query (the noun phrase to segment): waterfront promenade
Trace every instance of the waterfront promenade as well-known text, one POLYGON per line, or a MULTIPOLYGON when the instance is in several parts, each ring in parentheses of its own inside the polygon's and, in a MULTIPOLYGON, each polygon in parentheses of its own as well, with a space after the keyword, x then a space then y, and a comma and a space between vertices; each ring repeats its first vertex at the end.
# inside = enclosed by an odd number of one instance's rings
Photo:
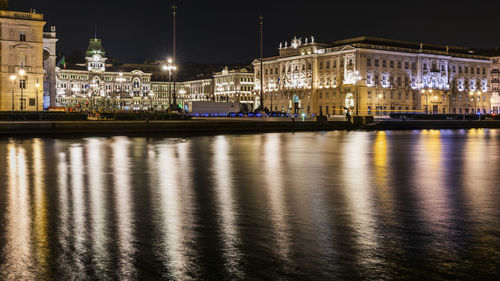
POLYGON ((137 135, 160 134, 216 134, 239 133, 286 132, 349 130, 410 130, 433 129, 460 129, 483 128, 500 128, 500 121, 414 121, 388 120, 378 121, 365 126, 352 124, 345 121, 332 121, 324 122, 306 121, 274 120, 268 121, 253 119, 249 120, 235 119, 230 120, 209 119, 205 120, 175 121, 48 121, 16 121, 0 122, 0 136, 32 135, 137 135))

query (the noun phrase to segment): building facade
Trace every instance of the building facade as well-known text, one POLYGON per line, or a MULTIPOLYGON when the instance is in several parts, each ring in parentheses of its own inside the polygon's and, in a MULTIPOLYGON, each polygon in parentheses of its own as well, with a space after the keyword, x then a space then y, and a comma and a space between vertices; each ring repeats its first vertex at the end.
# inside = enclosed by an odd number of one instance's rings
MULTIPOLYGON (((44 79, 43 56, 43 29, 45 22, 42 15, 32 11, 28 13, 4 10, 0 10, 0 58, 1 62, 0 71, 0 111, 34 111, 43 109, 43 83, 44 79)), ((2 8, 8 8, 5 0, 2 5, 2 8)))
POLYGON ((491 89, 492 97, 491 101, 492 105, 492 112, 496 114, 498 114, 500 109, 500 57, 496 56, 491 58, 492 63, 491 68, 491 75, 490 79, 491 83, 491 89))
MULTIPOLYGON (((451 113, 491 112, 490 70, 491 62, 489 57, 477 55, 467 49, 366 37, 362 37, 329 43, 318 43, 312 38, 303 40, 295 37, 290 43, 280 43, 279 55, 263 59, 263 75, 264 107, 276 111, 299 114, 316 115, 344 114, 346 108, 359 115, 386 115, 392 112, 451 113)), ((255 69, 255 93, 259 95, 261 88, 260 60, 255 60, 253 64, 255 69)))
POLYGON ((214 74, 214 97, 216 102, 238 102, 251 111, 255 108, 255 96, 254 92, 255 84, 255 80, 254 73, 245 68, 238 70, 230 70, 226 67, 220 72, 214 74))
POLYGON ((107 64, 106 52, 103 47, 100 39, 91 39, 86 54, 86 63, 79 65, 73 69, 64 69, 60 67, 56 67, 56 106, 74 108, 78 110, 114 110, 118 109, 133 110, 143 110, 148 109, 154 106, 159 107, 164 107, 169 104, 165 102, 159 97, 154 95, 151 85, 151 73, 145 73, 139 70, 134 70, 118 68, 114 68, 111 64, 107 64))
POLYGON ((56 45, 58 40, 56 36, 56 29, 55 25, 50 27, 50 32, 44 32, 43 37, 43 62, 44 72, 43 95, 43 106, 45 110, 50 106, 55 106, 56 94, 56 56, 57 58, 56 49, 56 45))

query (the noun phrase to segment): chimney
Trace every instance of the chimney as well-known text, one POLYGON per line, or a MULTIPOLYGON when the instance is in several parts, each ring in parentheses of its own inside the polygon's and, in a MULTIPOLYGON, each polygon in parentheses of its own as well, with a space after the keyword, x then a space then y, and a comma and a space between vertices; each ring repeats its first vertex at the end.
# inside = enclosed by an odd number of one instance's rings
POLYGON ((0 10, 8 10, 8 0, 0 0, 0 10))

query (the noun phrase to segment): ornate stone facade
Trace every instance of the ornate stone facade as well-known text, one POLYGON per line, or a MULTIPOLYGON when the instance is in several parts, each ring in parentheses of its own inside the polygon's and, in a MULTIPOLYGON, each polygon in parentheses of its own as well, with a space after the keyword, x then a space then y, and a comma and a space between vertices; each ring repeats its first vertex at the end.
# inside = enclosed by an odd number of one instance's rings
MULTIPOLYGON (((461 113, 491 111, 491 98, 489 80, 491 62, 488 57, 477 55, 467 49, 455 47, 428 45, 416 43, 366 37, 361 37, 327 44, 315 42, 314 38, 303 40, 295 37, 290 44, 281 42, 278 56, 264 59, 264 106, 275 111, 311 115, 343 114, 345 107, 360 115, 388 114, 392 112, 461 113)), ((255 92, 260 94, 260 60, 254 61, 256 87, 255 92)))
POLYGON ((111 110, 115 109, 140 110, 148 109, 152 107, 158 107, 163 108, 169 104, 160 98, 154 95, 151 86, 151 73, 145 73, 139 70, 115 68, 110 64, 106 64, 107 59, 106 54, 100 39, 91 39, 86 54, 86 63, 79 65, 73 69, 63 69, 60 67, 56 67, 56 106, 69 107, 84 110, 111 110))
POLYGON ((255 99, 254 89, 255 85, 254 79, 254 73, 245 68, 240 70, 230 70, 226 67, 220 72, 214 74, 215 91, 214 93, 216 102, 238 102, 248 107, 249 111, 254 109, 255 99))
MULTIPOLYGON (((18 111, 34 111, 43 109, 43 91, 42 87, 44 79, 43 56, 43 29, 45 22, 42 15, 33 11, 29 13, 0 10, 0 48, 1 52, 0 83, 0 111, 9 111, 13 110, 18 111)), ((6 8, 6 4, 2 8, 6 8)))

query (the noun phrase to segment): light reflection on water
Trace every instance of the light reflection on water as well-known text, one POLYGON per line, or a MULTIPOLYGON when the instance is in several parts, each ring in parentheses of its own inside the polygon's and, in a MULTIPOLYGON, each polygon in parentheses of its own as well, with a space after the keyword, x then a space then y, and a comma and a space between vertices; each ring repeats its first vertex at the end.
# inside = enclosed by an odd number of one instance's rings
POLYGON ((381 279, 386 280, 411 277, 415 279, 444 279, 499 278, 497 270, 500 266, 500 230, 497 225, 500 218, 499 159, 500 131, 492 130, 385 132, 344 132, 221 136, 184 139, 109 138, 0 140, 0 218, 0 280, 83 280, 88 279, 111 280, 191 280, 210 279, 214 280, 265 279, 270 280, 381 279))

